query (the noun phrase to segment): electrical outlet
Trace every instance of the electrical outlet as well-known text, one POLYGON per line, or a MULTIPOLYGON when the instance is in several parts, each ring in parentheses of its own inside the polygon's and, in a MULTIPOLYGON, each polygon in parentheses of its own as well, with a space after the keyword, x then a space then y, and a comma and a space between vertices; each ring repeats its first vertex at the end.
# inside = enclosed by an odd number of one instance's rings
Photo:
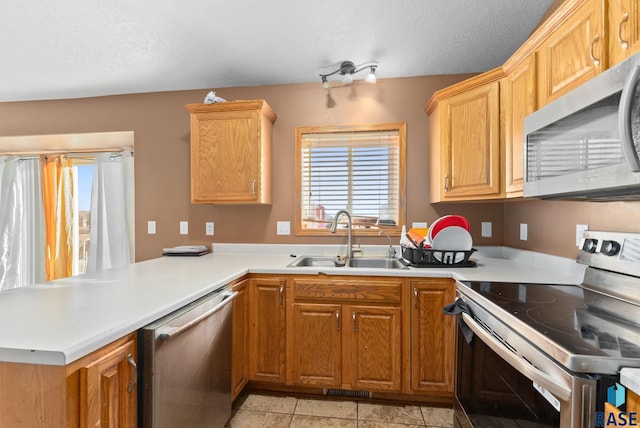
POLYGON ((585 224, 577 224, 576 227, 576 246, 580 247, 580 243, 583 236, 584 231, 588 230, 589 226, 585 224))
POLYGON ((277 221, 277 235, 290 235, 290 222, 288 221, 277 221))
POLYGON ((522 223, 521 225, 520 223, 520 240, 526 241, 528 238, 528 226, 526 223, 522 223))
POLYGON ((156 234, 156 221, 148 221, 148 234, 156 234))
POLYGON ((206 235, 210 236, 214 235, 214 222, 206 222, 206 223, 205 229, 206 235))
POLYGON ((188 233, 188 221, 180 221, 179 226, 180 224, 180 234, 185 235, 189 234, 188 233))
POLYGON ((481 225, 481 237, 485 238, 489 238, 492 237, 492 222, 482 222, 481 225))

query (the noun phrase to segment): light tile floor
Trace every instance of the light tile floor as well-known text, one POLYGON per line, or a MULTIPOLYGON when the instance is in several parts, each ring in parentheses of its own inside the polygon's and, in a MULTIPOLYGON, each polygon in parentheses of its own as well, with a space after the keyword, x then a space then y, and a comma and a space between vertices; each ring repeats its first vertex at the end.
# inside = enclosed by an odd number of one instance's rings
POLYGON ((398 405, 376 404, 355 401, 328 399, 314 399, 250 394, 238 400, 231 419, 227 425, 228 428, 287 428, 403 428, 426 427, 452 427, 453 415, 452 409, 413 405, 398 405))

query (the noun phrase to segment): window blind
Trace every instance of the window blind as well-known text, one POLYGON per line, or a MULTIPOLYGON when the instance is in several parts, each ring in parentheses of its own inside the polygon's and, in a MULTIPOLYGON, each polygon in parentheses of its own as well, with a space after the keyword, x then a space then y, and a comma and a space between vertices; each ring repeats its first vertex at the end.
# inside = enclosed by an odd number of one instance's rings
POLYGON ((354 227, 367 227, 377 223, 393 226, 399 223, 399 203, 400 169, 399 165, 400 147, 398 131, 370 131, 372 132, 304 134, 302 138, 301 153, 301 199, 304 228, 327 228, 338 210, 346 209, 352 214, 354 227))

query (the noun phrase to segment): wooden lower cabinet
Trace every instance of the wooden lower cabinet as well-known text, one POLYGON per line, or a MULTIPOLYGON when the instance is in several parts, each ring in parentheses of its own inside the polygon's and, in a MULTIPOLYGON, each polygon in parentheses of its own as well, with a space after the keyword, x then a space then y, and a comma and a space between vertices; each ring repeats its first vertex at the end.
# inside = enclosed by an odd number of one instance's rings
POLYGON ((294 303, 292 312, 293 344, 293 356, 292 360, 293 382, 298 385, 329 387, 334 387, 341 384, 342 336, 342 308, 339 304, 294 303))
POLYGON ((136 384, 137 380, 136 345, 135 340, 129 340, 120 345, 106 349, 95 356, 95 360, 89 362, 80 368, 80 427, 135 427, 137 422, 136 406, 137 400, 137 391, 136 384))
POLYGON ((135 428, 137 423, 137 402, 136 337, 135 333, 118 340, 66 366, 57 366, 0 362, 0 427, 63 427, 67 428, 88 427, 106 427, 135 428))
POLYGON ((416 392, 453 392, 454 384, 455 354, 455 318, 444 314, 443 307, 455 300, 455 284, 453 280, 447 279, 431 279, 427 280, 410 280, 411 328, 411 391, 416 392))
POLYGON ((250 302, 249 306, 250 318, 250 380, 281 383, 285 383, 285 298, 286 280, 278 277, 267 277, 263 278, 251 278, 250 283, 250 302))
POLYGON ((287 325, 288 335, 290 342, 289 351, 290 371, 289 381, 291 385, 374 391, 401 391, 401 337, 402 325, 400 305, 401 279, 350 277, 329 278, 322 276, 305 278, 294 278, 291 282, 292 301, 290 305, 291 316, 287 325))
POLYGON ((249 308, 248 289, 249 279, 245 279, 232 286, 232 291, 239 293, 233 301, 232 318, 232 371, 231 375, 232 383, 232 398, 235 399, 247 383, 249 378, 249 308))
POLYGON ((400 391, 401 387, 401 312, 399 307, 347 306, 351 327, 348 338, 347 354, 351 359, 348 369, 351 374, 351 385, 358 390, 371 390, 400 391))

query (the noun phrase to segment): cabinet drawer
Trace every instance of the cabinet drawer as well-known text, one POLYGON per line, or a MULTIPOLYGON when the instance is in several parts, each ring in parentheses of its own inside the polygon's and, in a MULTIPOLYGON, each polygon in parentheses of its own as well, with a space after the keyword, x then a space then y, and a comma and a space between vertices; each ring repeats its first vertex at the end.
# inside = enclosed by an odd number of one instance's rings
POLYGON ((348 279, 337 279, 332 277, 316 279, 297 278, 293 280, 293 291, 294 299, 319 299, 324 301, 343 300, 356 300, 359 302, 374 302, 379 303, 383 302, 394 303, 399 303, 401 299, 401 280, 371 279, 357 279, 352 277, 348 279))

